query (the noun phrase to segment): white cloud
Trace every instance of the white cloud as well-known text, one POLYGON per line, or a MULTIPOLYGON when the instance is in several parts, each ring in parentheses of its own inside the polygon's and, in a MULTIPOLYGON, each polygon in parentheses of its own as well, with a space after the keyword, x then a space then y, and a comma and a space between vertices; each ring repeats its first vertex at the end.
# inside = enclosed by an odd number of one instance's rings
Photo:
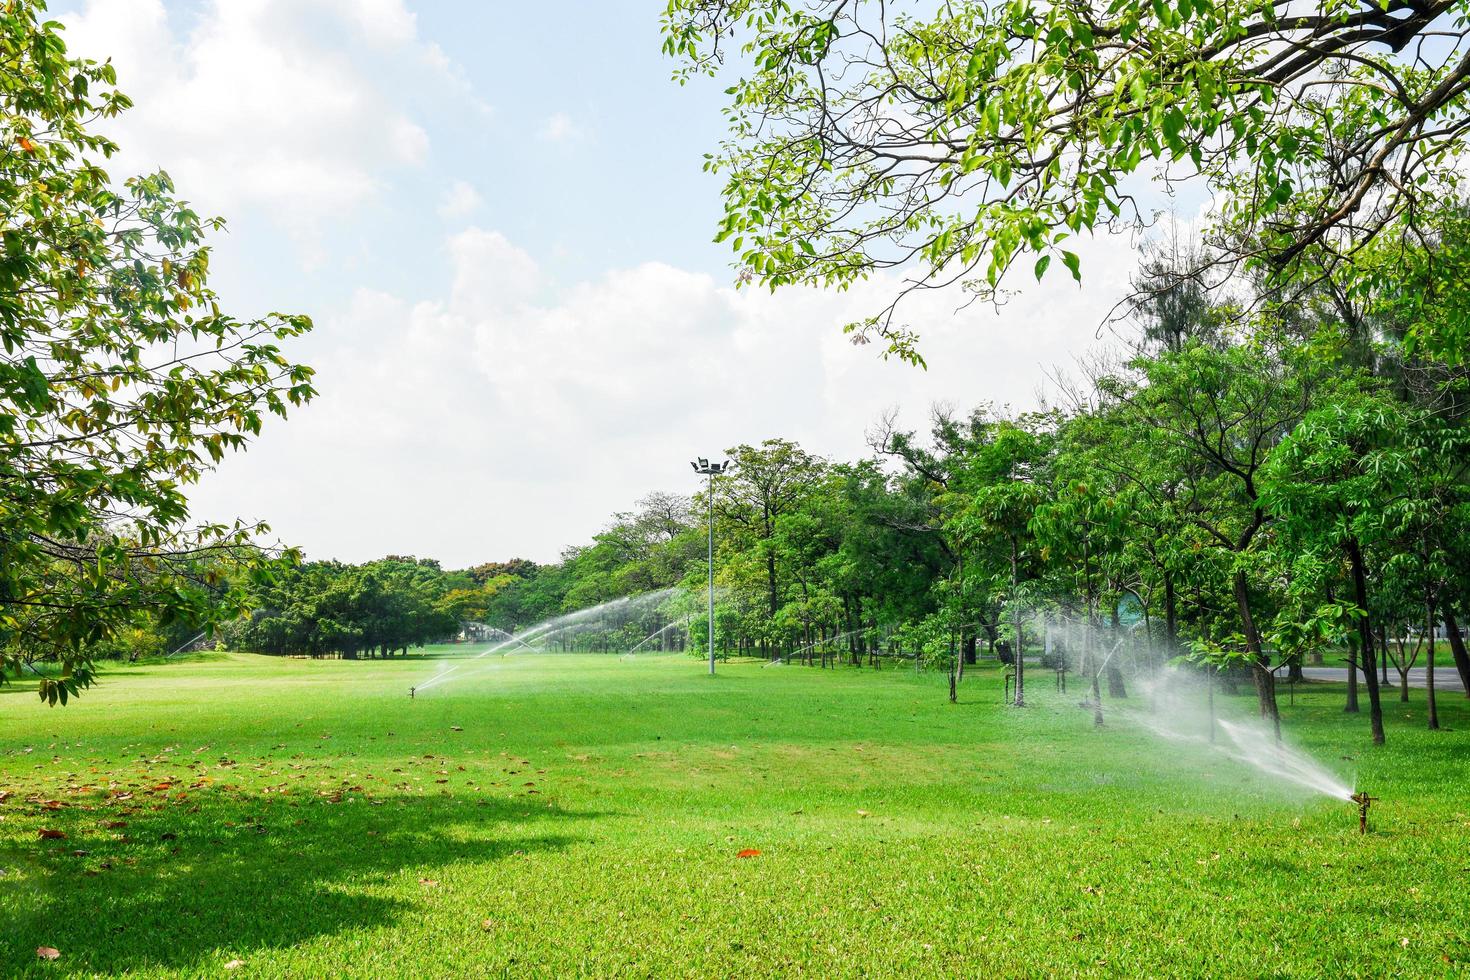
POLYGON ((413 42, 417 32, 415 16, 406 9, 400 0, 328 0, 324 5, 332 10, 344 21, 354 26, 368 39, 374 43, 389 46, 405 45, 413 42))
POLYGON ((466 217, 480 208, 483 203, 483 199, 478 190, 469 182, 462 180, 455 180, 445 191, 441 197, 438 213, 441 217, 451 220, 466 217))
POLYGON ((420 167, 429 155, 429 136, 409 112, 394 73, 415 74, 433 86, 460 86, 439 50, 416 39, 415 19, 400 0, 210 0, 194 19, 168 10, 160 0, 89 0, 78 15, 66 18, 68 43, 73 52, 92 57, 111 57, 118 68, 119 86, 137 105, 109 127, 124 148, 117 173, 168 169, 182 190, 203 212, 232 214, 250 206, 265 209, 290 230, 309 235, 315 224, 357 208, 382 193, 393 170, 420 167))
POLYGON ((542 124, 537 134, 538 138, 548 142, 561 143, 573 142, 582 138, 585 134, 581 127, 567 114, 563 112, 556 112, 547 118, 542 124))
POLYGON ((532 256, 497 232, 470 227, 444 243, 454 281, 442 296, 415 300, 360 289, 347 309, 319 318, 320 342, 336 353, 320 366, 321 399, 284 426, 274 425, 248 454, 231 459, 197 494, 202 513, 269 516, 285 539, 303 544, 310 554, 360 560, 395 551, 432 555, 454 566, 520 554, 544 560, 595 532, 609 513, 654 488, 688 490, 686 459, 776 435, 797 439, 813 451, 848 459, 865 453, 864 430, 889 406, 902 406, 908 424, 922 428, 930 404, 943 400, 965 408, 986 400, 1029 408, 1047 369, 1091 345, 1100 319, 1123 288, 1136 254, 1118 240, 1083 244, 1085 287, 1059 275, 1024 291, 999 311, 980 305, 956 314, 956 294, 921 296, 905 308, 905 318, 919 330, 930 371, 880 360, 872 347, 853 347, 840 325, 877 309, 893 285, 885 278, 844 294, 807 290, 737 290, 709 276, 650 261, 558 289, 532 256))

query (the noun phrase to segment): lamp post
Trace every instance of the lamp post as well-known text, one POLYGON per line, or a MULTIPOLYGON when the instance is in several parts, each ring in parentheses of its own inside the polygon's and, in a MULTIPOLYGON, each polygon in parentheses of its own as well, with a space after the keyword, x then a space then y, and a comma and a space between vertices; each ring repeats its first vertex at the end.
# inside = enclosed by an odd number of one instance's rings
POLYGON ((695 462, 691 462, 691 466, 697 474, 708 476, 708 637, 709 671, 710 675, 715 675, 714 616, 713 545, 713 476, 723 474, 729 466, 729 462, 714 463, 702 457, 695 462))

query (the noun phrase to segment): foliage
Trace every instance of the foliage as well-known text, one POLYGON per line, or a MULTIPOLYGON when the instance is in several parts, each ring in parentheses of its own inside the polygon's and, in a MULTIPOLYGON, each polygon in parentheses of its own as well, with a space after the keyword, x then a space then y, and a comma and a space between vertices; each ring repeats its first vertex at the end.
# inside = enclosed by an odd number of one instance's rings
MULTIPOLYGON (((725 175, 725 215, 717 233, 759 283, 846 286, 886 269, 905 269, 903 292, 959 286, 991 296, 1025 252, 1038 280, 1058 264, 1080 279, 1077 240, 1102 229, 1137 228, 1152 220, 1139 181, 1153 177, 1168 188, 1192 183, 1221 202, 1213 237, 1280 283, 1326 271, 1345 283, 1373 278, 1356 260, 1366 243, 1413 247, 1432 223, 1435 199, 1456 189, 1470 118, 1464 108, 1470 73, 1466 0, 1373 4, 1331 2, 1289 11, 1269 0, 1182 0, 1178 3, 1072 0, 965 0, 912 9, 875 0, 669 0, 664 17, 665 52, 682 60, 676 77, 731 68, 728 139, 706 166, 725 175)), ((897 356, 918 361, 915 333, 894 319, 896 300, 872 319, 849 326, 861 341, 879 333, 897 356)))
POLYGON ((475 610, 475 602, 484 602, 497 580, 473 590, 468 575, 446 575, 432 562, 394 556, 360 567, 331 562, 311 563, 293 569, 252 593, 253 613, 227 625, 221 632, 221 643, 228 648, 270 653, 314 656, 337 655, 347 659, 404 652, 410 647, 454 637, 462 625, 458 614, 475 610))
POLYGON ((41 659, 58 662, 61 671, 39 689, 46 701, 63 703, 89 682, 94 651, 144 619, 204 625, 239 609, 223 586, 243 568, 261 570, 272 557, 250 545, 267 530, 262 524, 191 524, 185 491, 202 473, 260 432, 265 415, 281 415, 312 397, 311 370, 288 360, 277 345, 311 328, 306 317, 276 314, 244 321, 221 310, 208 284, 210 252, 204 234, 223 225, 195 215, 163 172, 117 183, 100 166, 118 147, 89 128, 95 120, 114 117, 131 104, 116 88, 112 65, 69 58, 55 22, 42 22, 44 3, 19 0, 0 13, 0 53, 7 81, 0 88, 0 496, 0 667, 12 673, 41 659))

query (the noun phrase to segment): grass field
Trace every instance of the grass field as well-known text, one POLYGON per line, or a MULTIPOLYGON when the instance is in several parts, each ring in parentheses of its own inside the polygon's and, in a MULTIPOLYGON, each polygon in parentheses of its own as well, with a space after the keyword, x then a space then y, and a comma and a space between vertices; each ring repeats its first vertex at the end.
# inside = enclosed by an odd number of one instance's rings
POLYGON ((215 654, 186 662, 119 668, 67 709, 44 709, 24 684, 0 692, 0 974, 194 974, 250 976, 715 975, 1464 975, 1470 968, 1470 719, 1464 697, 1442 695, 1443 732, 1424 732, 1422 691, 1407 706, 1391 703, 1387 747, 1371 749, 1365 719, 1342 716, 1338 689, 1309 685, 1284 712, 1290 737, 1332 768, 1378 796, 1374 833, 1360 838, 1352 805, 1296 793, 1209 749, 1165 745, 1121 717, 1095 732, 1089 714, 1034 676, 1030 709, 1003 708, 995 672, 973 672, 951 706, 936 675, 730 664, 714 679, 685 657, 516 656, 479 661, 411 702, 406 689, 441 669, 431 661, 313 662, 215 654), (37 946, 57 947, 60 959, 40 963, 37 946))

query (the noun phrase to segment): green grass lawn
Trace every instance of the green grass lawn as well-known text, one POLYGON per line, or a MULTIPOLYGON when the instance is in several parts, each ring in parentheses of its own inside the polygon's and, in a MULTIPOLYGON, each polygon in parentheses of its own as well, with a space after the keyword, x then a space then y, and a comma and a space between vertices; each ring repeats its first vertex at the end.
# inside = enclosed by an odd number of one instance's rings
POLYGON ((685 657, 514 656, 476 661, 411 702, 406 691, 441 668, 425 659, 323 663, 215 654, 181 662, 115 669, 71 707, 45 709, 23 683, 0 692, 0 974, 222 974, 226 962, 244 961, 232 976, 725 975, 1463 975, 1470 967, 1470 717, 1464 697, 1441 695, 1444 732, 1424 732, 1422 691, 1406 706, 1390 701, 1388 746, 1371 748, 1365 718, 1342 716, 1338 687, 1308 685, 1284 712, 1289 736, 1334 770, 1380 797, 1372 835, 1360 837, 1352 805, 1294 792, 1204 746, 1166 744, 1118 716, 1103 730, 1037 671, 1029 709, 1005 709, 994 670, 972 672, 953 706, 938 675, 728 664, 715 679, 685 657), (57 947, 59 960, 38 962, 37 946, 57 947))

